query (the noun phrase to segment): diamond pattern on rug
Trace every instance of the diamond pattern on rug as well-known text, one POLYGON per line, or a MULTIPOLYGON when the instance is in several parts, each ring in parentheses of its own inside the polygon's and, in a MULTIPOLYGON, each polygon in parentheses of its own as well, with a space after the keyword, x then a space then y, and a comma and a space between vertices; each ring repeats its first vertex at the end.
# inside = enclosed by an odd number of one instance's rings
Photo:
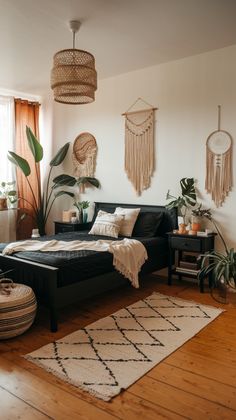
POLYGON ((39 349, 25 356, 28 359, 70 383, 81 388, 102 399, 108 400, 130 385, 185 342, 192 337, 220 314, 222 310, 173 297, 155 293, 150 296, 116 312, 109 316, 93 323, 84 328, 39 349))

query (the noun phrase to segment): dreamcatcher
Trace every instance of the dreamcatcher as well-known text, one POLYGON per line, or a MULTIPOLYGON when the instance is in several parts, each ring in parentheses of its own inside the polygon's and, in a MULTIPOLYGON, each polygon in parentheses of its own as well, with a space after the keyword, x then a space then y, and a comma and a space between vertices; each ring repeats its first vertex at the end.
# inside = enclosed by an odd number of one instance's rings
POLYGON ((154 112, 158 109, 153 107, 141 98, 138 98, 132 106, 123 114, 125 117, 125 170, 129 179, 134 187, 137 195, 141 195, 142 191, 149 188, 154 168, 154 112), (151 108, 144 109, 130 112, 131 108, 140 100, 151 108))
POLYGON ((218 109, 218 129, 210 134, 207 139, 206 146, 206 172, 205 187, 207 192, 211 194, 211 196, 217 207, 221 206, 232 187, 233 183, 232 176, 232 137, 228 132, 220 129, 221 117, 221 107, 219 104, 218 109))
MULTIPOLYGON (((97 149, 97 145, 95 137, 91 133, 85 132, 77 136, 74 142, 73 147, 73 151, 72 158, 74 166, 74 172, 76 177, 94 177, 96 164, 97 149)), ((84 187, 83 183, 80 187, 83 193, 84 187)))

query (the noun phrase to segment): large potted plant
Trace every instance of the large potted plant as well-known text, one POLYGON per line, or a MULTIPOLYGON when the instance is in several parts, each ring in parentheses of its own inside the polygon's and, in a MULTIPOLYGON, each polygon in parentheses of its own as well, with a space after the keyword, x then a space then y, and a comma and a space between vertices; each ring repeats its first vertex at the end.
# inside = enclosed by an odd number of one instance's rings
MULTIPOLYGON (((53 179, 52 184, 51 183, 52 172, 54 168, 60 165, 64 160, 68 151, 70 142, 68 142, 61 148, 58 151, 49 164, 50 168, 48 173, 45 192, 41 192, 41 181, 36 170, 37 175, 38 191, 40 191, 39 198, 37 199, 35 192, 30 184, 29 177, 31 170, 30 166, 27 160, 12 151, 8 151, 8 159, 22 171, 26 179, 32 194, 33 199, 32 202, 28 202, 24 197, 18 197, 18 198, 28 203, 32 209, 32 215, 35 225, 39 230, 40 235, 45 235, 46 231, 46 224, 51 210, 54 203, 57 198, 63 195, 67 195, 74 198, 75 194, 71 191, 59 190, 57 189, 63 185, 69 185, 71 186, 89 183, 93 185, 100 183, 94 178, 84 177, 79 179, 63 174, 53 179), (70 179, 70 183, 68 183, 68 179, 70 179)), ((35 165, 43 160, 43 148, 31 130, 27 125, 26 130, 28 145, 33 156, 35 165)), ((21 217, 23 218, 28 214, 26 210, 21 217)))
POLYGON ((229 249, 223 236, 217 224, 214 220, 211 213, 210 209, 201 209, 201 215, 205 217, 211 221, 217 232, 222 242, 224 250, 223 252, 215 251, 210 252, 206 254, 202 255, 202 259, 201 268, 198 274, 199 279, 203 278, 207 276, 211 273, 213 282, 212 287, 223 287, 227 290, 228 289, 236 289, 236 252, 233 248, 229 249))

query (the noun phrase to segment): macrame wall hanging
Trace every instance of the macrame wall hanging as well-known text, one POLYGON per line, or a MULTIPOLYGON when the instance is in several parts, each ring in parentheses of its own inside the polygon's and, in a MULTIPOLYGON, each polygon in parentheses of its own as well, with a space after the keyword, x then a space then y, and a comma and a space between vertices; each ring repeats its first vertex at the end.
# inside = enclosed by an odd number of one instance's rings
POLYGON ((233 183, 232 170, 232 143, 233 143, 231 135, 227 131, 220 129, 221 121, 221 107, 219 104, 218 109, 218 129, 213 132, 208 136, 206 144, 206 172, 205 187, 207 192, 211 194, 212 199, 215 203, 217 207, 221 206, 232 187, 233 183))
POLYGON ((154 169, 155 162, 154 161, 154 114, 156 109, 141 98, 138 98, 126 112, 122 114, 125 118, 125 170, 129 179, 134 187, 137 195, 141 195, 142 191, 150 187, 151 179, 154 169), (143 102, 150 108, 133 111, 130 111, 139 100, 143 102))
MULTIPOLYGON (((74 166, 74 173, 76 177, 94 177, 96 165, 97 145, 95 137, 91 133, 85 132, 77 136, 75 140, 73 145, 73 149, 72 158, 74 166)), ((84 193, 84 184, 80 184, 80 191, 84 193)))

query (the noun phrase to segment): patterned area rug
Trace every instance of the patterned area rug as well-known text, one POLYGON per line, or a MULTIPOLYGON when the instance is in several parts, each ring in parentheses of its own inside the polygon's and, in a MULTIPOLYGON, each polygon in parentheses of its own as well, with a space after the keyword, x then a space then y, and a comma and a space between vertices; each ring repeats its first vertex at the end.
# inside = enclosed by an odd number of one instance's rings
POLYGON ((155 293, 148 297, 120 310, 115 313, 48 345, 41 348, 25 356, 29 360, 49 371, 66 381, 89 392, 95 396, 107 401, 128 387, 197 333, 220 314, 223 310, 157 293, 155 293))

